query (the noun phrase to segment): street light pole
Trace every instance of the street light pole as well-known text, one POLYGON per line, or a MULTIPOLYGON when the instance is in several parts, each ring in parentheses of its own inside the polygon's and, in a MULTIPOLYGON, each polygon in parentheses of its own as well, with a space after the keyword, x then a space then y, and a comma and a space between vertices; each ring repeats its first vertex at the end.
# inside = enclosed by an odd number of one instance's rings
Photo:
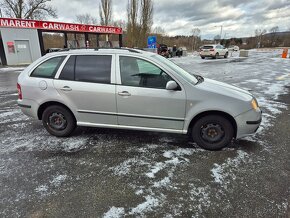
POLYGON ((220 41, 222 39, 223 25, 219 25, 221 26, 213 26, 216 27, 220 27, 221 28, 220 35, 220 41))
POLYGON ((220 39, 221 41, 222 38, 223 26, 222 24, 221 26, 220 39))

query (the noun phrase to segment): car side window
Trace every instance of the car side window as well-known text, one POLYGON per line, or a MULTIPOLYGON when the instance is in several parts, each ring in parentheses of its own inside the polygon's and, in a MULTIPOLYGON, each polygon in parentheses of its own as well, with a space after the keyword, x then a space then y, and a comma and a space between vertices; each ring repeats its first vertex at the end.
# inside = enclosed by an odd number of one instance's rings
POLYGON ((76 56, 75 65, 75 81, 88 82, 98 83, 109 84, 111 83, 111 70, 112 56, 110 55, 78 55, 80 56, 76 56))
POLYGON ((60 80, 69 80, 73 81, 75 78, 75 64, 76 56, 71 56, 66 63, 59 77, 60 80))
POLYGON ((30 76, 32 77, 47 78, 54 78, 55 75, 58 69, 65 58, 65 56, 58 56, 60 57, 55 57, 48 60, 44 62, 35 68, 33 72, 32 72, 30 76))
POLYGON ((161 69, 155 65, 147 61, 138 58, 121 56, 120 59, 120 67, 121 79, 122 85, 128 86, 132 86, 150 88, 161 89, 165 89, 168 81, 173 80, 172 78, 161 69))

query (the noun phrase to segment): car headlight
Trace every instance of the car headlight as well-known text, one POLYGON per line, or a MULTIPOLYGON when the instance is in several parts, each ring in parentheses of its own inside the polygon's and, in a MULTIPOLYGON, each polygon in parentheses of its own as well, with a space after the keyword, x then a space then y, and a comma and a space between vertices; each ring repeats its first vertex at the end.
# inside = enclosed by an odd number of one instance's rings
POLYGON ((251 101, 251 105, 254 110, 258 110, 259 108, 259 106, 257 100, 255 98, 251 101))

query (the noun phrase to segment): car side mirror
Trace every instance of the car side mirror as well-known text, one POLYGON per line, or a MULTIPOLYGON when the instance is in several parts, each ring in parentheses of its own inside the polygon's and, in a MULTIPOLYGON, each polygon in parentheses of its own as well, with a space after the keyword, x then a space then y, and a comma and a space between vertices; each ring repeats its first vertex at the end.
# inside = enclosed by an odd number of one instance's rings
POLYGON ((172 91, 177 90, 178 86, 178 84, 174 81, 169 81, 168 83, 167 81, 166 89, 172 91))

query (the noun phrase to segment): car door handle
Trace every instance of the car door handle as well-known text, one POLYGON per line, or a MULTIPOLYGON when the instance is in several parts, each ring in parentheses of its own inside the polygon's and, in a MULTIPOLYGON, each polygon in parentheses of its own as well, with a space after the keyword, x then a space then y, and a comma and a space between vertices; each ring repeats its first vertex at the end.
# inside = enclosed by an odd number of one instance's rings
POLYGON ((69 87, 67 86, 63 86, 65 87, 61 88, 62 91, 71 91, 73 90, 69 87))
POLYGON ((125 91, 121 92, 119 92, 118 95, 121 96, 131 96, 131 94, 129 92, 125 91))

